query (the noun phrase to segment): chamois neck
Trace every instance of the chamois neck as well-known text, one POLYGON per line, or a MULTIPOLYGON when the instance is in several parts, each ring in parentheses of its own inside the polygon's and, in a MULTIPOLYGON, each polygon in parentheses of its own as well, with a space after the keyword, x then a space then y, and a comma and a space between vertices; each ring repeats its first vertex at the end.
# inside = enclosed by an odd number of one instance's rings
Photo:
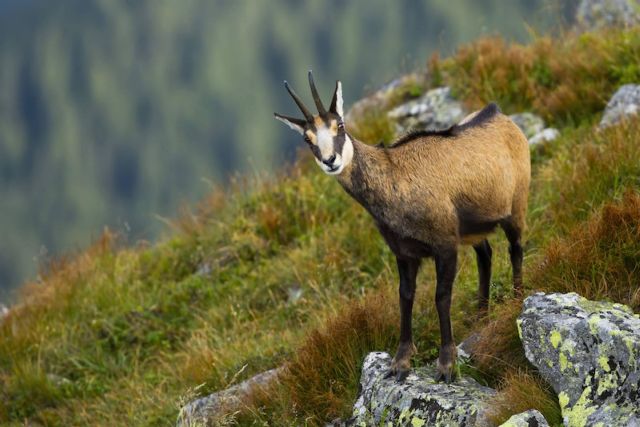
POLYGON ((349 165, 346 166, 342 173, 336 177, 345 190, 358 201, 362 204, 366 204, 372 193, 380 193, 377 191, 379 186, 389 182, 389 173, 391 169, 391 165, 387 154, 383 148, 368 145, 351 137, 353 145, 353 158, 349 165))

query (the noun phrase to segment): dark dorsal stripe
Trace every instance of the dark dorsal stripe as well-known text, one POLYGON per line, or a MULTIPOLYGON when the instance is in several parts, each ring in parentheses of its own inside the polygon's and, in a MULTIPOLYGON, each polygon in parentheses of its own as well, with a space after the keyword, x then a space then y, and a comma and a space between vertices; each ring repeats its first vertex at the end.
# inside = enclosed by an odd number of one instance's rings
POLYGON ((490 103, 480 111, 469 121, 461 125, 456 124, 446 129, 440 130, 422 130, 412 131, 403 136, 389 147, 396 147, 407 143, 419 138, 432 136, 449 137, 453 137, 458 135, 468 129, 481 126, 487 123, 495 116, 501 112, 499 107, 494 103, 490 103))

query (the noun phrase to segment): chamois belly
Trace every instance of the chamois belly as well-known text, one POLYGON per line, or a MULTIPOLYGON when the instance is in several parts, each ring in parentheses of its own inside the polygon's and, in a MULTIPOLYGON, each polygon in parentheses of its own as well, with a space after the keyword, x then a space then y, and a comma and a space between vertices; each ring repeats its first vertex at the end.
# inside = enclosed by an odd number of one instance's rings
POLYGON ((490 234, 495 231, 496 227, 510 216, 510 212, 507 204, 492 212, 486 212, 479 208, 473 209, 457 208, 458 230, 459 242, 464 245, 475 245, 483 241, 490 234))

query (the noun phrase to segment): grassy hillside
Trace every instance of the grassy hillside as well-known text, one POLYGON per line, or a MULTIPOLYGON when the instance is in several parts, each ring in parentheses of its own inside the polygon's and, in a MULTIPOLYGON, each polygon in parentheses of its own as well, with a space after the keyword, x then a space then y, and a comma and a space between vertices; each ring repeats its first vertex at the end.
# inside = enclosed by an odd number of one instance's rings
POLYGON ((557 16, 553 8, 541 9, 542 0, 517 0, 506 5, 498 0, 440 0, 432 2, 365 0, 347 2, 318 0, 299 2, 286 1, 164 0, 0 0, 0 197, 3 205, 0 229, 0 302, 7 301, 7 290, 35 274, 34 256, 43 259, 86 244, 107 225, 132 239, 155 239, 164 228, 157 216, 174 216, 180 204, 200 199, 209 189, 209 182, 220 184, 236 171, 272 170, 293 159, 297 139, 286 128, 274 125, 271 112, 291 109, 290 99, 281 86, 284 78, 301 88, 308 68, 316 70, 319 86, 328 93, 335 78, 343 79, 346 99, 355 100, 369 87, 378 85, 422 61, 424 56, 438 48, 449 49, 491 30, 521 40, 527 37, 524 22, 542 28, 557 16))
MULTIPOLYGON (((0 326, 0 422, 20 426, 26 421, 48 425, 171 425, 181 401, 231 385, 264 370, 288 363, 289 369, 280 383, 269 390, 255 393, 241 412, 222 417, 220 423, 248 425, 315 425, 348 413, 356 393, 362 359, 369 350, 393 350, 398 339, 395 262, 364 210, 348 197, 335 181, 319 172, 304 152, 299 162, 274 179, 236 180, 230 189, 213 191, 200 205, 173 222, 173 235, 157 245, 128 246, 108 231, 91 248, 48 266, 41 281, 24 287, 21 300, 0 326), (292 289, 302 289, 301 298, 291 298, 292 289)), ((429 60, 426 86, 448 84, 472 107, 495 98, 507 113, 530 110, 541 113, 562 132, 561 138, 533 152, 533 172, 525 260, 525 289, 576 291, 590 298, 604 298, 625 303, 640 311, 639 243, 640 120, 632 120, 603 132, 594 129, 606 101, 620 84, 640 80, 640 29, 538 39, 528 46, 512 45, 493 37, 464 46, 449 58, 429 60)), ((554 424, 560 421, 557 401, 523 356, 514 323, 521 302, 512 298, 506 240, 500 234, 491 238, 494 254, 491 315, 481 320, 468 315, 475 303, 476 271, 473 250, 462 250, 451 313, 458 342, 473 331, 481 333, 477 365, 462 367, 483 382, 499 388, 492 416, 497 422, 524 408, 537 407, 554 424)), ((414 325, 419 363, 436 358, 439 335, 433 298, 434 268, 428 261, 419 276, 414 325)), ((380 138, 369 130, 388 128, 382 111, 366 111, 346 127, 375 144, 380 138)), ((396 101, 418 94, 405 88, 396 101)))

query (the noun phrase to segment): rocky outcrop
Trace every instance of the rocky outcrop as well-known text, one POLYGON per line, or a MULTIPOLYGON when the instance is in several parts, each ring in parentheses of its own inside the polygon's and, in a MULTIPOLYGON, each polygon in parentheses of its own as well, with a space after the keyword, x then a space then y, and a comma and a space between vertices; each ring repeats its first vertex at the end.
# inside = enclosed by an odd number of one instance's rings
MULTIPOLYGON (((403 104, 388 112, 388 117, 396 123, 396 134, 400 135, 412 130, 433 129, 445 129, 459 122, 468 114, 462 104, 451 95, 450 87, 440 87, 429 91, 421 97, 403 104)), ((542 118, 532 113, 525 112, 508 116, 521 128, 531 145, 539 144, 556 139, 559 135, 558 129, 546 128, 542 118)))
POLYGON ((522 131, 529 141, 530 145, 535 145, 556 139, 559 135, 559 130, 552 128, 546 128, 544 121, 541 117, 529 112, 525 112, 523 113, 513 114, 509 116, 522 131))
POLYGON ((560 132, 554 128, 545 128, 540 132, 528 139, 530 146, 534 146, 546 143, 552 141, 556 139, 560 136, 560 132))
POLYGON ((549 427, 548 423, 544 417, 539 411, 535 410, 530 410, 528 411, 514 415, 508 420, 504 423, 498 427, 549 427))
POLYGON ((457 123, 465 117, 466 113, 461 103, 452 97, 450 87, 442 87, 430 90, 420 98, 410 101, 395 108, 388 112, 388 117, 396 123, 396 134, 401 134, 410 130, 431 129, 445 129, 457 123))
POLYGON ((590 301, 574 293, 564 294, 547 294, 539 293, 525 299, 523 311, 518 319, 518 328, 527 359, 537 367, 544 379, 550 383, 558 395, 564 421, 567 426, 601 425, 606 426, 640 426, 640 333, 640 318, 627 307, 619 304, 590 301))
POLYGON ((280 373, 282 368, 277 368, 259 374, 245 381, 221 391, 217 392, 205 397, 200 398, 188 403, 181 408, 177 422, 177 427, 189 427, 215 425, 219 417, 232 412, 241 406, 243 399, 250 395, 250 394, 255 387, 266 387, 277 378, 280 373))
POLYGON ((640 22, 640 5, 637 0, 582 0, 576 11, 576 19, 578 28, 582 30, 590 30, 607 27, 618 27, 638 25, 640 22))
POLYGON ((602 118, 599 125, 601 129, 613 125, 630 116, 638 114, 640 110, 640 85, 628 84, 620 87, 609 101, 606 107, 602 118))
POLYGON ((391 355, 381 352, 373 352, 365 358, 360 382, 361 392, 354 406, 353 418, 342 425, 362 426, 385 425, 389 421, 395 426, 478 426, 487 425, 484 418, 485 402, 496 393, 492 389, 482 386, 472 379, 464 376, 451 385, 435 382, 436 370, 435 366, 418 368, 411 372, 404 382, 399 383, 393 377, 385 379, 385 374, 389 368, 391 361, 391 355))
POLYGON ((345 120, 348 123, 353 122, 355 118, 361 116, 370 110, 388 110, 397 102, 398 92, 404 87, 421 87, 425 85, 425 75, 420 73, 410 73, 392 81, 382 87, 370 95, 356 102, 347 112, 345 120))

